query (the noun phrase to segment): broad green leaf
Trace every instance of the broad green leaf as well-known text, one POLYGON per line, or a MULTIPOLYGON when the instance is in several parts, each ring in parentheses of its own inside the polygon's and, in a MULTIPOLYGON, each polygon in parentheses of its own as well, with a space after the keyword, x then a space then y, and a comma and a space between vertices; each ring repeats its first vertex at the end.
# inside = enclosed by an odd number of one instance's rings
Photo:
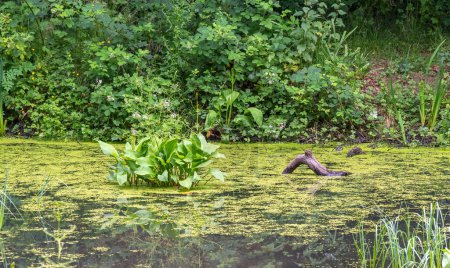
POLYGON ((148 157, 141 157, 137 159, 136 162, 137 165, 147 167, 151 166, 151 162, 150 162, 148 157))
POLYGON ((136 160, 137 157, 135 152, 132 150, 125 149, 125 151, 123 153, 124 158, 134 160, 136 160))
POLYGON ((218 169, 210 169, 209 171, 209 175, 210 174, 222 182, 224 182, 225 178, 225 175, 227 175, 218 169))
POLYGON ((119 185, 123 185, 127 183, 127 173, 125 172, 119 172, 116 177, 117 179, 117 183, 118 181, 119 185))
POLYGON ((250 119, 251 121, 250 117, 245 115, 240 114, 236 116, 233 120, 233 122, 235 122, 237 124, 243 125, 248 127, 251 126, 250 119))
POLYGON ((190 140, 192 144, 191 149, 191 151, 193 154, 196 148, 201 149, 202 145, 202 143, 200 139, 199 140, 199 135, 202 135, 200 134, 193 134, 192 136, 191 134, 190 140))
POLYGON ((263 115, 262 111, 256 108, 252 107, 251 107, 247 109, 246 112, 250 112, 254 120, 259 127, 262 125, 263 121, 263 115))
POLYGON ((212 144, 213 143, 208 143, 205 138, 202 134, 197 134, 197 138, 198 138, 201 144, 201 148, 205 153, 210 154, 214 153, 220 146, 212 144))
POLYGON ((186 178, 185 180, 179 181, 180 186, 184 187, 185 188, 190 189, 192 186, 192 178, 190 177, 186 178))
POLYGON ((164 182, 168 182, 168 172, 166 169, 163 173, 157 176, 158 180, 164 182))
POLYGON ((200 168, 205 167, 212 163, 212 160, 208 160, 203 162, 202 160, 198 165, 197 163, 193 163, 192 166, 194 168, 200 168))
POLYGON ((146 149, 145 147, 147 146, 145 146, 148 142, 150 138, 145 138, 141 140, 140 140, 138 144, 135 149, 137 153, 138 152, 141 153, 141 154, 146 152, 142 152, 146 149))
POLYGON ((193 182, 197 182, 202 180, 201 176, 199 176, 197 172, 194 172, 194 176, 193 174, 192 179, 193 182))
POLYGON ((125 150, 130 151, 134 150, 133 149, 130 143, 128 141, 125 146, 125 150))
POLYGON ((133 171, 134 171, 139 167, 134 160, 126 160, 125 162, 129 169, 133 171))
POLYGON ((239 96, 239 92, 233 91, 229 93, 230 94, 225 95, 225 99, 227 104, 227 106, 232 106, 232 105, 239 96))
POLYGON ((210 110, 206 118, 205 125, 205 129, 208 130, 214 127, 218 120, 218 115, 214 110, 210 110))
POLYGON ((176 152, 178 148, 178 143, 177 139, 173 139, 164 143, 164 149, 163 147, 164 154, 165 156, 167 161, 170 161, 170 159, 175 152, 176 154, 176 152))
POLYGON ((116 149, 111 145, 101 141, 98 141, 102 151, 105 155, 110 155, 116 158, 116 160, 119 156, 119 155, 116 149))
POLYGON ((135 174, 142 176, 146 176, 151 174, 152 172, 152 171, 149 166, 138 166, 140 167, 136 169, 135 174))

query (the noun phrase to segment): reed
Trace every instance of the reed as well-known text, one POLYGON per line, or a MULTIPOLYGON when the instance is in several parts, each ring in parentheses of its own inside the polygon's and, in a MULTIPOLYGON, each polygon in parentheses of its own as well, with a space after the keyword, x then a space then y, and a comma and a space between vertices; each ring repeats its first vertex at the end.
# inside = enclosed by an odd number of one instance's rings
POLYGON ((429 210, 423 209, 422 214, 408 214, 403 217, 396 217, 394 220, 384 219, 379 222, 375 228, 373 239, 368 238, 369 233, 360 225, 359 231, 354 240, 361 266, 373 268, 378 267, 418 267, 422 268, 429 267, 443 267, 444 261, 446 260, 445 251, 448 247, 448 238, 445 231, 445 224, 443 215, 438 203, 431 204, 429 210))
MULTIPOLYGON (((427 117, 426 104, 426 89, 428 88, 424 81, 421 81, 419 85, 419 92, 420 108, 419 106, 420 118, 422 127, 426 125, 426 121, 428 121, 428 126, 431 132, 432 132, 437 122, 437 118, 439 114, 441 105, 449 86, 444 77, 444 66, 440 66, 440 70, 439 72, 438 79, 434 87, 432 99, 432 106, 427 117)), ((432 63, 433 63, 446 40, 443 40, 436 48, 429 59, 424 71, 424 79, 428 76, 432 63)))
POLYGON ((431 112, 429 118, 429 127, 432 132, 437 122, 437 118, 440 111, 441 104, 444 98, 447 91, 449 85, 448 85, 446 81, 444 81, 444 67, 441 67, 440 70, 439 74, 439 78, 435 87, 434 93, 433 95, 431 112))

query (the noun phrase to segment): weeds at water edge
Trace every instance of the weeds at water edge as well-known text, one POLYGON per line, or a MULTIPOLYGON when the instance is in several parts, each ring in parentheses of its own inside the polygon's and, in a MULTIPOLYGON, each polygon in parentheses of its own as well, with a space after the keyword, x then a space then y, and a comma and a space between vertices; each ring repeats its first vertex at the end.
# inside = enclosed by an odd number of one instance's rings
POLYGON ((361 267, 368 267, 372 268, 379 267, 450 267, 450 257, 448 247, 449 237, 447 237, 448 227, 445 226, 444 217, 438 203, 430 205, 430 210, 423 209, 422 214, 409 214, 402 217, 398 216, 393 220, 384 219, 379 222, 375 228, 372 239, 372 231, 364 229, 364 225, 360 225, 359 231, 355 238, 355 244, 359 257, 361 267))

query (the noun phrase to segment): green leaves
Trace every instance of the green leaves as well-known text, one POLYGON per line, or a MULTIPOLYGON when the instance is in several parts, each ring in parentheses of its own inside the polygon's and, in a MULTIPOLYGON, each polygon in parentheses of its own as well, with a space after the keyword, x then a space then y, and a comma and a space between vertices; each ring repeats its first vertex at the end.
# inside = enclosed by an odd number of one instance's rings
POLYGON ((205 125, 205 129, 209 130, 210 129, 214 127, 214 126, 218 121, 219 117, 217 112, 213 110, 210 110, 206 118, 205 125))
POLYGON ((124 171, 118 172, 116 176, 118 184, 120 185, 124 185, 126 184, 128 180, 128 176, 126 172, 124 171))
POLYGON ((98 141, 101 149, 104 154, 112 156, 117 159, 119 156, 119 155, 116 149, 111 145, 101 141, 98 141))
POLYGON ((185 188, 190 189, 192 187, 192 183, 193 183, 190 177, 186 178, 185 180, 179 181, 180 186, 184 187, 185 188))
POLYGON ((256 108, 252 107, 249 108, 245 111, 248 112, 252 115, 252 116, 254 120, 260 128, 263 122, 263 115, 262 111, 256 108))
POLYGON ((222 182, 224 182, 225 177, 225 173, 224 173, 217 169, 211 169, 210 168, 209 173, 217 179, 221 181, 222 182))
POLYGON ((226 91, 222 93, 222 95, 228 107, 233 105, 233 104, 239 96, 239 92, 235 91, 228 92, 226 91))
POLYGON ((168 172, 166 169, 162 174, 157 176, 158 180, 162 182, 167 182, 169 181, 168 172))
MULTIPOLYGON (((113 156, 117 161, 116 165, 112 167, 109 178, 120 185, 131 184, 138 184, 139 181, 144 181, 153 186, 179 186, 189 189, 195 186, 202 180, 201 171, 212 163, 214 158, 224 158, 224 155, 217 151, 219 146, 214 144, 208 143, 203 135, 199 134, 193 134, 190 138, 179 141, 176 139, 160 140, 156 139, 142 139, 136 147, 134 142, 127 143, 123 152, 118 152, 112 145, 99 141, 100 146, 104 154, 113 156)), ((210 169, 207 174, 223 182, 226 175, 217 169, 210 169)))

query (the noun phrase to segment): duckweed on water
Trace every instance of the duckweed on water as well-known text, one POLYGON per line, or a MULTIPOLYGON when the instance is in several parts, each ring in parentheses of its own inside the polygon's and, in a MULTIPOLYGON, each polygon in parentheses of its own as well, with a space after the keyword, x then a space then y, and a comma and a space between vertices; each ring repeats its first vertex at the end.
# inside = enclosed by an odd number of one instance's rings
POLYGON ((450 179, 448 175, 450 168, 450 148, 401 148, 360 146, 367 154, 347 158, 345 154, 349 147, 340 152, 333 151, 333 146, 323 146, 291 144, 223 144, 220 151, 228 157, 213 165, 229 174, 225 182, 214 181, 189 191, 180 191, 173 187, 155 188, 132 186, 121 187, 106 181, 108 166, 114 161, 100 152, 97 143, 49 142, 15 139, 0 139, 0 177, 4 177, 3 170, 9 169, 9 192, 26 219, 7 219, 2 234, 6 261, 14 260, 17 264, 38 266, 43 263, 57 262, 58 250, 54 241, 43 232, 45 227, 51 234, 58 228, 55 213, 61 211, 61 230, 77 227, 65 239, 60 261, 78 265, 142 265, 157 264, 162 258, 168 266, 186 263, 193 265, 226 265, 303 264, 310 265, 327 263, 342 265, 354 262, 357 257, 351 236, 345 236, 357 231, 357 222, 362 221, 367 226, 372 226, 382 216, 394 215, 407 208, 418 209, 438 200, 444 212, 450 207, 450 179), (286 164, 306 149, 312 149, 317 159, 331 169, 351 171, 350 177, 318 177, 305 167, 300 167, 291 175, 280 175, 286 164), (197 255, 186 262, 182 250, 189 250, 197 255), (179 249, 178 253, 166 251, 170 247, 179 249), (176 238, 166 235, 172 228, 176 238), (144 215, 143 219, 136 218, 136 213, 144 215))

